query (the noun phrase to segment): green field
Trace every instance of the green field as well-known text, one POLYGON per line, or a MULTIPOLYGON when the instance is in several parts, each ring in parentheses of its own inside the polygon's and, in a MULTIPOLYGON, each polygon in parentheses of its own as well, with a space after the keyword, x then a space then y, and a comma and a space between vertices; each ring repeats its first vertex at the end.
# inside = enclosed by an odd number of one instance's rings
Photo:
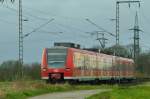
POLYGON ((109 85, 82 85, 84 84, 77 85, 72 85, 65 83, 67 84, 54 84, 56 85, 46 84, 45 82, 38 80, 40 81, 23 81, 5 82, 0 82, 0 99, 26 99, 26 98, 42 94, 56 92, 70 91, 79 90, 99 89, 112 89, 112 91, 100 93, 87 98, 88 99, 150 99, 150 83, 135 86, 135 85, 129 87, 127 86, 109 85))
POLYGON ((96 94, 87 98, 88 99, 150 99, 150 86, 135 86, 133 87, 122 87, 114 88, 112 91, 100 93, 98 94, 96 94))
POLYGON ((0 99, 26 99, 26 98, 42 94, 56 92, 71 91, 76 90, 80 90, 97 89, 101 89, 112 88, 115 86, 105 85, 77 85, 61 84, 52 85, 50 84, 45 84, 45 82, 41 81, 17 81, 13 82, 0 82, 0 99))

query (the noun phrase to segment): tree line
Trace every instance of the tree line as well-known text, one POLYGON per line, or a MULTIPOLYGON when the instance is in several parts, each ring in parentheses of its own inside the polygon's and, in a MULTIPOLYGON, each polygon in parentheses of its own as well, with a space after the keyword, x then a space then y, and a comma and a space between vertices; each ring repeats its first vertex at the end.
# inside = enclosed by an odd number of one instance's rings
POLYGON ((11 81, 23 79, 29 79, 36 80, 40 79, 40 65, 39 63, 25 64, 22 66, 23 75, 21 76, 20 72, 21 74, 20 66, 18 61, 8 60, 10 61, 7 61, 3 62, 0 66, 0 81, 11 81))

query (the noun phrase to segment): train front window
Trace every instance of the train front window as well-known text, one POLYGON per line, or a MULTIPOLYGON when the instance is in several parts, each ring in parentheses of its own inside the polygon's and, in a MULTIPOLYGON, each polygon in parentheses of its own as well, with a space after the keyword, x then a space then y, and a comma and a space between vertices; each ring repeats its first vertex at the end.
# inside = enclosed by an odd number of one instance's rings
POLYGON ((54 49, 48 49, 48 66, 51 68, 63 68, 65 64, 67 54, 66 56, 67 51, 66 53, 67 50, 66 49, 62 49, 58 48, 59 49, 56 48, 54 49))

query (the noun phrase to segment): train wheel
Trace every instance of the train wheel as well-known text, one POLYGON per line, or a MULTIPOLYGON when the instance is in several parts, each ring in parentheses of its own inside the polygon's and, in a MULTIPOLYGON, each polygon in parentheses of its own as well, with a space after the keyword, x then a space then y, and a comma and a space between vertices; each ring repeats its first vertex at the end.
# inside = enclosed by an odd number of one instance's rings
POLYGON ((68 83, 71 84, 77 84, 79 82, 76 80, 69 80, 68 83))
POLYGON ((50 79, 47 79, 46 82, 46 84, 49 84, 50 83, 50 79))

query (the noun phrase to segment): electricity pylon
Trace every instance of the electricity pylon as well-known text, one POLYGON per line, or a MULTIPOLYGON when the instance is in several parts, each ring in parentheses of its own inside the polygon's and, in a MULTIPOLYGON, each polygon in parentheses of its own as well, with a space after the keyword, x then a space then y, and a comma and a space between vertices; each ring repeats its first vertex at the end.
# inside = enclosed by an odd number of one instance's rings
POLYGON ((128 30, 133 30, 134 32, 134 60, 137 61, 135 60, 139 57, 140 51, 139 38, 140 40, 139 33, 141 31, 143 31, 139 28, 138 19, 138 15, 136 11, 135 19, 135 23, 134 28, 128 30))
POLYGON ((138 3, 140 8, 140 1, 139 0, 135 1, 134 0, 132 1, 116 1, 116 45, 119 45, 119 36, 120 28, 120 24, 119 26, 120 20, 119 21, 120 17, 120 4, 124 4, 125 3, 129 4, 129 8, 130 8, 130 4, 133 3, 138 3))

